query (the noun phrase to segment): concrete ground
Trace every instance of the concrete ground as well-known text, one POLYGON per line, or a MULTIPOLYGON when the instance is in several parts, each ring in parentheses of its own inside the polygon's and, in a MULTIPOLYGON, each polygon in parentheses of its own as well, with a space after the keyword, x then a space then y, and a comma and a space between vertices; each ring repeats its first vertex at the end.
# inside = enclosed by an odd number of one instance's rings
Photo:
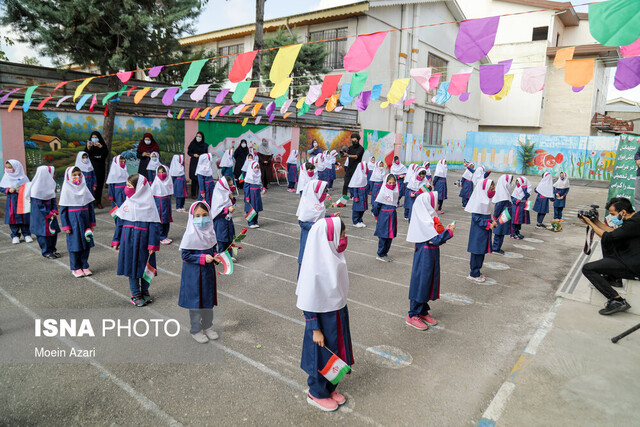
MULTIPOLYGON (((466 280, 469 270, 467 247, 470 216, 461 209, 457 188, 451 183, 461 175, 450 170, 449 197, 444 206, 443 222, 458 221, 455 236, 441 250, 441 300, 431 303, 431 313, 441 324, 424 333, 405 326, 413 247, 405 240, 408 222, 401 220, 390 253, 396 261, 385 264, 374 259, 378 240, 373 236, 375 221, 369 212, 365 214, 366 229, 353 228, 350 223, 351 207, 340 210, 348 225, 349 245, 346 255, 350 276, 349 306, 355 359, 352 373, 338 387, 349 399, 337 413, 323 413, 306 404, 306 376, 298 366, 304 325, 294 297, 300 231, 295 216, 298 197, 274 185, 264 197, 259 229, 249 231, 232 276, 218 276, 218 304, 214 324, 221 336, 217 342, 200 346, 184 331, 163 347, 143 347, 134 341, 121 351, 134 352, 135 360, 118 361, 119 350, 102 349, 90 363, 33 360, 34 342, 60 348, 95 342, 78 338, 33 338, 34 317, 49 317, 53 309, 67 309, 81 317, 91 313, 114 313, 112 317, 174 318, 187 328, 187 312, 177 307, 181 266, 179 243, 188 216, 175 212, 170 234, 175 243, 162 248, 158 256, 159 276, 153 280, 151 292, 157 301, 141 310, 130 305, 127 278, 115 276, 117 253, 108 248, 114 226, 107 209, 97 212, 96 245, 89 260, 94 277, 75 279, 70 275, 64 237, 57 244, 63 256, 58 262, 41 258, 36 243, 10 246, 7 226, 1 227, 0 268, 0 343, 0 424, 163 424, 366 425, 477 425, 554 303, 556 290, 583 247, 584 231, 574 216, 578 206, 605 202, 607 189, 575 185, 570 192, 563 232, 555 233, 524 226, 525 241, 505 240, 506 256, 488 255, 482 272, 491 280, 483 286, 466 280)), ((640 339, 640 332, 627 338, 614 356, 600 340, 623 330, 629 322, 614 318, 603 321, 593 306, 580 307, 585 323, 576 323, 566 305, 559 306, 556 321, 567 320, 546 338, 531 366, 511 395, 513 400, 498 411, 505 425, 567 423, 567 419, 556 407, 567 406, 563 398, 584 406, 591 379, 600 407, 614 408, 619 395, 601 394, 599 385, 615 391, 612 376, 591 372, 601 359, 611 369, 620 370, 627 345, 640 339), (579 349, 566 364, 582 355, 593 360, 565 373, 561 362, 549 373, 546 352, 548 342, 552 360, 557 346, 564 346, 564 354, 579 349), (530 397, 528 390, 536 394, 573 374, 583 375, 575 386, 580 391, 530 397), (528 417, 528 402, 535 403, 545 417, 528 417), (584 352, 589 346, 603 353, 584 352)), ((586 411, 583 418, 574 418, 576 424, 611 424, 612 418, 589 418, 586 411)), ((242 215, 235 216, 236 231, 246 225, 242 215)), ((331 194, 338 199, 341 180, 331 194)), ((129 340, 112 342, 116 349, 129 340)))

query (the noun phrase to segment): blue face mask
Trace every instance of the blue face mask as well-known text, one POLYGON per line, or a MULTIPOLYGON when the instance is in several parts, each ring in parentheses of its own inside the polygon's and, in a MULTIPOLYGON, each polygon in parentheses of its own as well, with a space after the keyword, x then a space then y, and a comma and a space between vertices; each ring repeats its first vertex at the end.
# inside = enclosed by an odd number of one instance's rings
POLYGON ((204 228, 208 226, 211 222, 211 218, 209 216, 206 216, 202 217, 194 217, 193 219, 193 225, 199 228, 204 228))
POLYGON ((623 224, 623 220, 618 217, 619 216, 613 216, 612 214, 611 219, 610 217, 612 223, 617 226, 621 226, 623 224))

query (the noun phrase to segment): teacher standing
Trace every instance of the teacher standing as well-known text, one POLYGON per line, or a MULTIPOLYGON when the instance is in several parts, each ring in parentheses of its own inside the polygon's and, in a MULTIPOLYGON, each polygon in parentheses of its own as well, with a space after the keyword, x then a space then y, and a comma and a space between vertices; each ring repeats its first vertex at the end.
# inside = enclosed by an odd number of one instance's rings
POLYGON ((103 209, 102 202, 102 193, 105 181, 106 169, 106 164, 109 154, 108 148, 100 132, 94 130, 90 135, 86 150, 95 173, 97 186, 95 192, 95 206, 99 209, 103 209))
POLYGON ((357 133, 352 133, 351 138, 351 146, 345 151, 344 146, 342 152, 343 156, 347 157, 344 168, 345 172, 342 196, 347 196, 349 183, 356 169, 362 160, 365 150, 360 144, 360 135, 357 133))
POLYGON ((249 153, 249 149, 247 146, 247 141, 244 139, 242 139, 239 147, 235 149, 233 156, 235 161, 234 172, 234 176, 237 183, 242 173, 242 168, 247 157, 249 153))
POLYGON ((136 155, 140 161, 138 169, 138 174, 149 179, 147 172, 147 167, 149 163, 151 157, 151 153, 155 152, 159 154, 160 150, 159 144, 155 141, 151 133, 145 133, 142 140, 138 144, 136 155))
POLYGON ((196 198, 198 194, 198 179, 196 175, 196 171, 199 159, 200 156, 208 153, 208 147, 205 141, 203 132, 197 132, 195 137, 191 142, 188 147, 187 153, 190 157, 189 170, 189 175, 191 182, 191 189, 190 193, 192 198, 196 198))
POLYGON ((259 161, 261 172, 262 184, 265 189, 268 189, 268 184, 270 180, 273 162, 273 153, 268 141, 268 140, 262 138, 262 144, 257 148, 258 153, 259 161))

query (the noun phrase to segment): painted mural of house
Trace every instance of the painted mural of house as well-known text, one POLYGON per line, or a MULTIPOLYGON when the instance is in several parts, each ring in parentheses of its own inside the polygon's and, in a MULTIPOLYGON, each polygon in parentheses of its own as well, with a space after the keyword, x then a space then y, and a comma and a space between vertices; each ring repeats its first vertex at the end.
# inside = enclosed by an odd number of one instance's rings
POLYGON ((37 145, 38 147, 43 148, 47 146, 53 151, 59 150, 61 147, 61 141, 58 137, 45 135, 32 135, 29 139, 37 145))

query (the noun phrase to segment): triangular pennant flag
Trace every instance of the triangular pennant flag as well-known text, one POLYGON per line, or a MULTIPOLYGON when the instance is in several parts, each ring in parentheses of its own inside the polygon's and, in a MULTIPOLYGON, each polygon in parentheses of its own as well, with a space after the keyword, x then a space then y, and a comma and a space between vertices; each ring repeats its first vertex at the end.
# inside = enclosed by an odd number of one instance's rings
POLYGON ((637 40, 640 32, 640 2, 636 0, 611 0, 589 5, 589 29, 592 36, 603 46, 625 46, 630 44, 637 40))
POLYGON ((200 108, 193 108, 190 113, 189 118, 193 120, 194 118, 195 120, 196 116, 199 112, 200 108))
POLYGON ((374 85, 371 91, 370 98, 370 100, 378 100, 381 94, 382 89, 383 85, 381 84, 378 84, 374 85))
POLYGON ((259 117, 256 117, 254 124, 257 125, 260 123, 262 116, 257 116, 259 117))
POLYGON ((144 89, 138 90, 134 96, 134 103, 137 104, 139 103, 150 90, 152 88, 146 87, 144 89))
POLYGON ((229 105, 222 107, 219 113, 219 116, 222 117, 224 116, 232 109, 233 105, 229 105))
POLYGON ((241 101, 243 103, 248 104, 252 103, 255 96, 257 92, 257 88, 249 88, 249 89, 241 101))
POLYGON ((441 73, 436 73, 438 74, 432 74, 429 79, 429 84, 430 90, 434 89, 439 86, 441 75, 441 73))
POLYGON ((116 74, 117 76, 123 84, 125 84, 129 81, 133 74, 133 71, 127 71, 125 72, 119 72, 116 74))
POLYGON ((244 125, 245 127, 249 119, 249 117, 245 117, 243 120, 241 125, 244 127, 244 125))
POLYGON ((241 108, 240 113, 243 113, 247 111, 251 106, 249 105, 244 105, 242 109, 241 108))
POLYGON ((321 85, 311 85, 308 90, 307 94, 305 98, 305 103, 309 104, 310 105, 316 102, 316 101, 319 97, 321 92, 321 85))
POLYGON ((232 100, 236 103, 240 103, 249 89, 251 85, 252 81, 242 81, 236 85, 236 88, 232 96, 232 100))
POLYGON ((187 72, 184 77, 183 82, 182 80, 181 86, 184 90, 196 84, 202 70, 202 69, 209 59, 201 59, 191 63, 187 72))
POLYGON ((351 72, 357 72, 364 69, 370 65, 378 49, 384 40, 388 32, 379 32, 377 33, 359 35, 349 49, 343 59, 343 64, 346 71, 351 72))
POLYGON ((502 99, 508 95, 513 82, 514 76, 514 74, 508 74, 504 76, 504 86, 499 93, 494 95, 490 95, 490 99, 491 98, 495 100, 498 101, 502 99))
MULTIPOLYGON (((270 81, 276 85, 282 81, 288 78, 292 71, 296 60, 302 46, 302 44, 297 44, 295 45, 287 46, 279 48, 272 64, 269 76, 270 81)), ((272 96, 272 98, 276 98, 281 95, 272 96)))
POLYGON ((280 109, 280 113, 284 115, 286 113, 290 106, 293 101, 292 99, 287 99, 281 107, 280 109))
POLYGON ((572 60, 575 52, 575 47, 569 47, 567 48, 559 49, 556 53, 553 64, 556 69, 564 68, 567 60, 572 60))
POLYGON ((132 86, 127 92, 127 96, 130 96, 131 92, 137 88, 137 86, 132 86))
POLYGON ((449 93, 454 96, 459 96, 466 92, 469 79, 470 79, 471 73, 458 73, 460 74, 455 74, 451 76, 451 80, 448 89, 449 93))
POLYGON ((105 105, 109 100, 110 99, 118 94, 118 92, 110 92, 104 97, 103 97, 102 101, 102 105, 105 105))
POLYGON ((356 106, 359 111, 365 111, 368 107, 371 97, 371 91, 364 91, 359 94, 356 104, 356 106))
POLYGON ((592 80, 594 73, 595 58, 584 59, 572 60, 566 61, 564 77, 565 82, 573 87, 584 87, 592 80))
POLYGON ((178 92, 179 88, 177 87, 171 87, 173 88, 168 88, 163 96, 162 101, 162 102, 165 106, 169 106, 170 105, 174 102, 174 98, 175 96, 178 92))
POLYGON ((521 87, 522 91, 532 94, 543 90, 545 82, 547 67, 536 67, 532 68, 528 68, 524 70, 521 80, 521 87))
POLYGON ((331 97, 337 90, 338 84, 342 76, 340 73, 335 75, 325 75, 322 84, 320 97, 316 100, 315 105, 317 106, 321 106, 327 98, 331 97))
MULTIPOLYGON (((351 98, 358 96, 364 89, 369 73, 370 72, 357 72, 353 74, 351 82, 348 91, 348 93, 351 98)), ((343 86, 343 92, 344 90, 344 84, 343 86)))
POLYGON ((640 84, 640 55, 635 57, 624 58, 618 59, 614 82, 614 87, 619 90, 626 90, 634 88, 640 84))
POLYGON ((431 76, 432 70, 430 67, 425 68, 415 68, 410 70, 410 75, 425 91, 429 91, 431 88, 429 82, 431 76))
POLYGON ((387 95, 387 99, 388 103, 394 104, 402 100, 403 97, 410 81, 409 77, 402 79, 398 79, 394 80, 391 86, 387 95))
POLYGON ((578 93, 582 91, 583 90, 585 86, 580 86, 582 87, 572 87, 572 91, 575 93, 578 93))
POLYGON ((448 88, 450 84, 450 82, 443 82, 438 89, 437 93, 433 100, 436 104, 442 105, 448 101, 451 97, 451 96, 448 92, 448 88))
POLYGON ((253 107, 251 114, 254 118, 258 113, 263 104, 260 102, 253 107))
POLYGON ((198 102, 202 100, 207 93, 211 84, 201 84, 194 90, 190 96, 190 98, 194 101, 198 102))
POLYGON ((454 51, 456 58, 465 63, 473 63, 483 58, 487 55, 494 45, 500 17, 496 16, 491 17, 461 21, 455 44, 455 49, 454 51))
POLYGON ((292 78, 286 78, 275 84, 270 93, 270 97, 273 98, 278 98, 284 95, 286 95, 292 80, 292 78))
POLYGON ((354 97, 350 95, 350 83, 343 83, 342 87, 339 100, 342 105, 348 105, 352 102, 354 97))
POLYGON ((504 86, 505 73, 504 72, 504 65, 500 64, 494 64, 490 65, 480 65, 479 70, 480 90, 487 95, 494 95, 500 92, 504 86))
POLYGON ((75 102, 77 98, 82 92, 87 85, 88 85, 90 81, 94 79, 96 77, 90 77, 86 79, 76 88, 76 89, 73 96, 73 101, 75 102))
POLYGON ((92 112, 93 112, 94 107, 97 102, 96 94, 93 94, 92 100, 90 104, 89 111, 92 112))
POLYGON ((148 76, 152 78, 154 78, 158 76, 163 70, 164 72, 165 66, 163 65, 159 65, 161 66, 155 66, 151 68, 148 72, 148 76))
POLYGON ((245 79, 253 66, 253 62, 256 56, 257 51, 252 51, 238 54, 232 66, 228 76, 229 80, 233 83, 238 83, 245 79))

